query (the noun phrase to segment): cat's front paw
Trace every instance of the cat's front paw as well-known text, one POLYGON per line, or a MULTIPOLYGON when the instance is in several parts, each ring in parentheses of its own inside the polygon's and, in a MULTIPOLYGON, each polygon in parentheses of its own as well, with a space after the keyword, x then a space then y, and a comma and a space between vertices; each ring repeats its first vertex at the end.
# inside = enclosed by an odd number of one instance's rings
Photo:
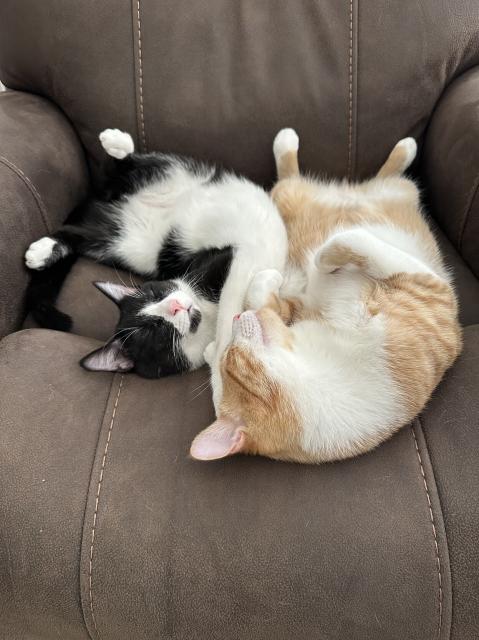
POLYGON ((99 139, 103 148, 107 154, 117 159, 123 159, 134 151, 134 143, 132 138, 129 134, 118 129, 106 129, 99 134, 99 139))
POLYGON ((246 305, 247 308, 255 310, 259 309, 267 304, 269 296, 272 294, 278 294, 283 282, 283 277, 281 273, 274 269, 265 269, 255 274, 249 286, 247 294, 246 305))
POLYGON ((61 245, 54 239, 49 237, 43 237, 37 241, 33 242, 29 247, 25 254, 25 264, 30 269, 37 270, 41 270, 55 262, 61 256, 62 252, 57 250, 61 245))
POLYGON ((204 352, 203 356, 206 363, 211 367, 215 357, 216 351, 216 345, 215 341, 211 341, 207 346, 204 351, 204 352))

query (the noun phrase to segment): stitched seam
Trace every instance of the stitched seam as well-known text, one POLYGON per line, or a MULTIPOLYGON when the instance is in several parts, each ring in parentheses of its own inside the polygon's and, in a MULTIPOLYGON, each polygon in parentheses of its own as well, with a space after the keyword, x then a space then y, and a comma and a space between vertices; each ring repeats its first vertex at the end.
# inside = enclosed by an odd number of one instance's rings
POLYGON ((476 196, 479 189, 479 174, 475 180, 472 187, 470 194, 467 201, 465 211, 461 225, 459 233, 458 245, 459 251, 462 251, 462 247, 463 239, 469 215, 476 196))
POLYGON ((113 427, 116 413, 122 388, 124 375, 122 375, 120 379, 118 390, 113 409, 102 460, 95 502, 91 534, 90 554, 89 563, 89 591, 90 609, 94 628, 98 637, 101 637, 98 629, 94 612, 93 596, 92 591, 92 574, 94 554, 94 546, 96 526, 99 502, 106 461, 113 427))
POLYGON ((419 462, 420 470, 424 485, 428 505, 431 524, 433 534, 436 558, 438 577, 439 618, 438 625, 437 638, 440 638, 442 626, 443 602, 442 571, 436 528, 430 495, 426 478, 416 435, 414 429, 411 424, 411 430, 413 435, 417 457, 419 462))
POLYGON ((52 232, 51 231, 48 221, 47 210, 38 191, 32 182, 21 169, 12 162, 3 156, 0 156, 0 161, 11 170, 20 178, 32 195, 38 207, 43 222, 48 233, 52 232))
POLYGON ((139 73, 139 104, 141 128, 141 138, 144 151, 147 151, 146 143, 146 139, 144 117, 143 85, 143 74, 142 51, 141 21, 140 10, 140 0, 137 0, 137 16, 138 38, 138 61, 139 65, 138 69, 139 73))
POLYGON ((349 35, 349 101, 348 144, 348 179, 351 180, 352 160, 353 121, 353 0, 350 0, 350 12, 349 35))

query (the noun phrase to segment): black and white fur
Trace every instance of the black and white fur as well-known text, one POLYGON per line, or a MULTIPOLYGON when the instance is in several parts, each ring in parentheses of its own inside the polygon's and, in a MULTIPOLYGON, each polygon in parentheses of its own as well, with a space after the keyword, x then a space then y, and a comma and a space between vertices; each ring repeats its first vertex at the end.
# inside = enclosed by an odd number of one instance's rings
POLYGON ((264 190, 245 179, 184 157, 159 153, 137 154, 130 134, 109 128, 100 134, 100 141, 107 154, 116 160, 99 197, 90 199, 71 214, 67 224, 56 233, 32 243, 25 254, 26 265, 34 271, 26 301, 40 325, 63 330, 71 329, 71 319, 53 306, 60 287, 77 255, 84 255, 103 263, 123 268, 152 280, 139 287, 131 288, 110 283, 96 283, 97 287, 120 307, 120 319, 115 334, 104 346, 81 360, 83 367, 94 370, 123 371, 133 370, 149 378, 195 369, 204 363, 204 352, 207 345, 213 377, 218 377, 219 358, 231 335, 231 322, 234 315, 243 311, 245 295, 253 275, 264 269, 284 270, 287 256, 287 239, 285 227, 277 210, 264 190))

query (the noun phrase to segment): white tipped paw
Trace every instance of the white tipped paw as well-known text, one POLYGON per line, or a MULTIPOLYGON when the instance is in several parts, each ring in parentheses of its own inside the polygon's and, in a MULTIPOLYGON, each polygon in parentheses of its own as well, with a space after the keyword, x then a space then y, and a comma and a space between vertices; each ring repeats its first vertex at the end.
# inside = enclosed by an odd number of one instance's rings
POLYGON ((404 160, 404 167, 405 169, 412 163, 416 156, 417 152, 417 144, 414 138, 408 137, 399 141, 396 146, 397 149, 403 149, 405 157, 404 160))
POLYGON ((279 290, 283 283, 283 277, 281 273, 274 269, 266 269, 255 274, 249 286, 247 294, 247 307, 254 310, 259 309, 265 305, 268 301, 269 296, 272 294, 278 294, 279 290))
POLYGON ((107 154, 117 159, 123 159, 134 151, 134 143, 132 138, 128 133, 120 131, 119 129, 106 129, 99 134, 99 139, 103 147, 107 154))
POLYGON ((49 237, 44 237, 31 244, 25 254, 25 263, 28 268, 38 270, 43 269, 51 260, 54 247, 57 245, 57 241, 49 237))
POLYGON ((273 143, 273 152, 276 159, 280 158, 286 153, 292 151, 297 152, 299 148, 299 137, 293 128, 285 128, 280 130, 276 136, 273 143))
POLYGON ((206 363, 211 367, 213 363, 215 357, 216 349, 216 345, 215 341, 211 341, 207 346, 204 351, 203 355, 206 363))

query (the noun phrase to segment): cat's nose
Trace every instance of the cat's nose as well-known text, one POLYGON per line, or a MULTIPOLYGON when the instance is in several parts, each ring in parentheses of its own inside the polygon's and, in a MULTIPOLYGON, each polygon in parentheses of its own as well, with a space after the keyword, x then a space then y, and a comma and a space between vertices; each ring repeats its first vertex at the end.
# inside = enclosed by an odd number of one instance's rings
POLYGON ((172 299, 169 303, 169 311, 172 315, 176 315, 179 311, 187 311, 188 309, 186 306, 179 301, 175 299, 172 299))

